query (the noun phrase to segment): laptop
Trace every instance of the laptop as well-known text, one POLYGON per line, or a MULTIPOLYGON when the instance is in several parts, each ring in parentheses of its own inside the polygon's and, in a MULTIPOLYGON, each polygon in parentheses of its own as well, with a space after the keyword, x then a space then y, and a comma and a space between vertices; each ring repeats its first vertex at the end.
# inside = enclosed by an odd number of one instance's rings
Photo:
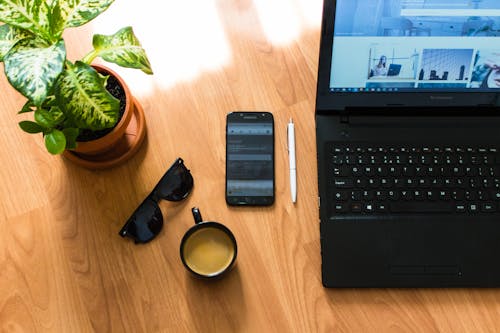
POLYGON ((398 76, 401 70, 401 66, 403 65, 397 64, 390 64, 388 69, 387 76, 398 76))
POLYGON ((500 285, 500 54, 500 3, 494 2, 447 1, 423 2, 392 0, 324 0, 315 117, 316 124, 322 268, 322 282, 325 287, 495 287, 500 285), (381 81, 369 80, 367 74, 384 56, 388 64, 397 61, 405 70, 405 76, 381 81), (395 26, 398 21, 405 23, 402 35, 385 36, 380 22, 389 18, 395 26), (471 22, 488 18, 493 20, 490 30, 465 31, 448 27, 474 26, 471 22), (413 26, 426 30, 425 37, 413 26))

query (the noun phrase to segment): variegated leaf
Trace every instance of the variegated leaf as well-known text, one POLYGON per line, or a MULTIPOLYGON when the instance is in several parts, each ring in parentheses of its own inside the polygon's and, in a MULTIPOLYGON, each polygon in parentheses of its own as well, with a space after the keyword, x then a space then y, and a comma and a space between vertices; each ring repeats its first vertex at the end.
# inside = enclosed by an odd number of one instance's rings
POLYGON ((6 75, 12 86, 33 102, 36 106, 40 106, 45 100, 62 70, 65 62, 66 52, 64 43, 62 40, 53 45, 47 46, 42 41, 36 40, 23 40, 14 46, 4 59, 6 75))
POLYGON ((131 26, 123 28, 113 35, 108 36, 97 34, 93 36, 93 45, 98 56, 109 62, 115 63, 123 67, 126 67, 140 69, 147 74, 152 74, 151 66, 145 51, 141 46, 140 42, 134 34, 131 26))
POLYGON ((52 10, 50 1, 40 0, 0 0, 0 21, 8 24, 12 26, 27 30, 42 37, 48 41, 54 42, 52 41, 50 33, 50 18, 52 10))
POLYGON ((25 30, 19 29, 6 24, 0 26, 0 61, 3 61, 4 57, 15 44, 21 40, 33 36, 25 30))
POLYGON ((106 10, 115 0, 66 0, 64 1, 58 1, 55 7, 55 11, 57 11, 60 16, 62 24, 61 25, 61 30, 70 27, 78 27, 90 21, 106 10))
POLYGON ((111 127, 115 125, 118 119, 120 102, 109 93, 105 88, 106 79, 102 77, 90 66, 82 62, 76 62, 75 65, 69 65, 69 67, 61 76, 56 85, 56 95, 65 115, 70 118, 76 126, 83 129, 98 130, 111 127))

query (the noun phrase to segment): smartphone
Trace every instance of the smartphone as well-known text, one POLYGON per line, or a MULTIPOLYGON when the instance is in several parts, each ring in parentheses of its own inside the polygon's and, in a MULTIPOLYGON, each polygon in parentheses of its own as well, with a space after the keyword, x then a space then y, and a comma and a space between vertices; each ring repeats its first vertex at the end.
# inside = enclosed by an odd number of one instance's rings
POLYGON ((275 186, 274 149, 274 122, 273 115, 268 112, 232 112, 227 115, 226 124, 226 201, 228 205, 242 205, 265 206, 274 204, 275 186))

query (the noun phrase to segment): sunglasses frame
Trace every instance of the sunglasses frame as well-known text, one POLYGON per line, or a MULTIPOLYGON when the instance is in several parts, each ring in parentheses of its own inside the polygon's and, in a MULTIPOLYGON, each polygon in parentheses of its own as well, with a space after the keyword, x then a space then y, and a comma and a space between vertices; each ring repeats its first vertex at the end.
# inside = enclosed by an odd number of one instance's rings
MULTIPOLYGON (((149 242, 157 236, 163 227, 163 215, 160 210, 159 203, 161 200, 165 200, 175 202, 182 201, 191 193, 194 186, 194 181, 191 172, 185 165, 183 159, 179 157, 175 161, 167 170, 150 193, 134 211, 120 230, 119 235, 123 237, 129 237, 133 239, 136 244, 149 242), (138 230, 140 222, 137 222, 138 214, 141 213, 141 209, 149 209, 144 207, 148 204, 153 204, 154 213, 151 219, 155 219, 157 215, 162 218, 158 221, 154 220, 158 223, 156 230, 149 229, 151 236, 147 238, 141 239, 137 233, 130 230, 132 222, 138 230), (171 189, 170 193, 161 193, 163 185, 164 188, 172 184, 166 184, 170 177, 176 176, 171 174, 179 169, 177 168, 182 168, 188 178, 187 191, 178 196, 175 191, 182 187, 171 189)), ((142 223, 147 224, 151 222, 151 220, 142 223)), ((148 226, 141 226, 144 228, 148 228, 148 226)))

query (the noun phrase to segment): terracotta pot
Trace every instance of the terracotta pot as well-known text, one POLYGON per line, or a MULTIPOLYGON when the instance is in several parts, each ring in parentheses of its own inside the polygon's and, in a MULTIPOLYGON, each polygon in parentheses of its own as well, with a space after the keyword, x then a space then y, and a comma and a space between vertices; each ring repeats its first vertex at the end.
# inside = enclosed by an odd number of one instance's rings
POLYGON ((97 71, 105 75, 110 75, 115 77, 125 92, 125 109, 122 117, 112 131, 100 138, 94 140, 82 142, 77 142, 77 149, 67 150, 62 155, 75 163, 86 168, 93 169, 101 169, 113 167, 126 161, 135 154, 142 143, 145 135, 145 125, 143 109, 134 97, 132 96, 128 87, 124 81, 117 73, 110 69, 101 65, 92 65, 97 71))

